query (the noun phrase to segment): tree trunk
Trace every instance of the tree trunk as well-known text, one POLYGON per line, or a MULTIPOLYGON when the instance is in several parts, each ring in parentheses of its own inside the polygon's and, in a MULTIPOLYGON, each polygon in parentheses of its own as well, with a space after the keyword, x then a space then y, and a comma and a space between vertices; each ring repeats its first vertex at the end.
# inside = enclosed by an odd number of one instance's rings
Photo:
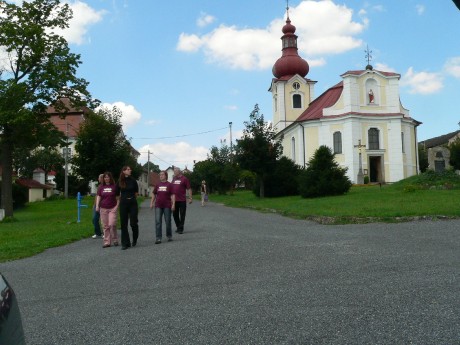
POLYGON ((264 182, 263 177, 260 181, 260 193, 259 197, 262 198, 264 198, 264 182))
POLYGON ((13 217, 13 212, 12 179, 12 146, 5 129, 4 135, 1 137, 0 142, 1 147, 0 150, 1 155, 0 162, 2 167, 1 198, 1 207, 5 212, 5 217, 13 217))

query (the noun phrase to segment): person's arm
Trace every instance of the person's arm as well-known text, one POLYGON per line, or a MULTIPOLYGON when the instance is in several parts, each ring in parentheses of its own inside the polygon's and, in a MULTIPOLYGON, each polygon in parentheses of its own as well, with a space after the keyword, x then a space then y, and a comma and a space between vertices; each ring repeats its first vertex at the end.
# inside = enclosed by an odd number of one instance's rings
POLYGON ((187 190, 189 197, 189 203, 192 203, 192 189, 191 188, 187 189, 187 190))
POLYGON ((96 201, 95 208, 96 212, 99 212, 100 207, 99 206, 101 197, 98 195, 96 197, 96 201))
POLYGON ((150 208, 151 210, 154 206, 156 197, 156 194, 152 192, 152 195, 150 204, 150 208))
POLYGON ((173 210, 174 212, 175 208, 175 194, 171 194, 171 201, 172 205, 171 206, 171 210, 173 210))

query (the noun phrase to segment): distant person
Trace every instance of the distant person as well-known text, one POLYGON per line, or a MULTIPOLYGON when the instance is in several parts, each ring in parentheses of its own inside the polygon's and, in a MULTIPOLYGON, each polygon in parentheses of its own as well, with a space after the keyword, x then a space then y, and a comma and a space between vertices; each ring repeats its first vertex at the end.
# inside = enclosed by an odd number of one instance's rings
MULTIPOLYGON (((94 239, 101 238, 102 236, 100 224, 100 212, 96 211, 96 207, 97 195, 94 199, 93 208, 92 221, 94 228, 94 235, 91 237, 94 239)), ((103 174, 100 174, 98 178, 98 183, 100 186, 103 182, 103 174)))
POLYGON ((174 221, 177 228, 176 233, 182 234, 184 230, 185 219, 186 215, 187 201, 186 197, 187 191, 189 197, 188 202, 192 204, 192 192, 189 180, 184 176, 183 176, 181 171, 178 167, 174 167, 174 176, 172 180, 173 192, 175 196, 175 208, 173 212, 174 221))
POLYGON ((208 200, 206 181, 204 179, 201 184, 201 189, 200 187, 201 195, 201 206, 203 207, 208 200))
POLYGON ((167 181, 168 176, 166 171, 161 171, 159 175, 161 181, 154 187, 151 200, 150 206, 151 210, 155 206, 155 217, 156 239, 155 244, 160 244, 162 240, 162 230, 163 216, 164 216, 166 227, 166 237, 168 238, 168 242, 172 241, 171 216, 171 211, 174 211, 175 207, 175 196, 172 192, 172 184, 167 181))
POLYGON ((116 223, 117 225, 117 212, 119 205, 119 199, 117 196, 117 187, 112 175, 109 171, 103 174, 103 183, 98 188, 96 206, 96 210, 100 212, 100 216, 102 221, 104 232, 103 249, 112 246, 110 245, 118 246, 118 237, 116 223))
POLYGON ((122 251, 132 246, 136 246, 139 234, 138 219, 138 206, 137 202, 138 190, 138 185, 136 180, 131 177, 132 169, 128 166, 124 166, 121 171, 118 183, 118 192, 120 196, 120 202, 119 206, 121 227, 121 233, 122 251), (131 242, 128 230, 128 219, 132 232, 132 242, 131 242))

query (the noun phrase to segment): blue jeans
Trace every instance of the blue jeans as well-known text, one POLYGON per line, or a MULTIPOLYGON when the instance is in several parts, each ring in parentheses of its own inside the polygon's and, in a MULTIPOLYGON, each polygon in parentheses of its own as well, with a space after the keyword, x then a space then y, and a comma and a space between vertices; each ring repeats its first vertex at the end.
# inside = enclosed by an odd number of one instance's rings
POLYGON ((92 221, 94 228, 95 235, 100 236, 102 235, 101 231, 100 222, 100 214, 98 211, 97 213, 94 205, 93 208, 93 214, 92 221))
POLYGON ((160 208, 156 207, 155 209, 156 229, 156 239, 162 239, 162 225, 163 215, 164 215, 166 226, 166 236, 169 238, 173 237, 172 236, 171 221, 171 209, 169 208, 160 208))

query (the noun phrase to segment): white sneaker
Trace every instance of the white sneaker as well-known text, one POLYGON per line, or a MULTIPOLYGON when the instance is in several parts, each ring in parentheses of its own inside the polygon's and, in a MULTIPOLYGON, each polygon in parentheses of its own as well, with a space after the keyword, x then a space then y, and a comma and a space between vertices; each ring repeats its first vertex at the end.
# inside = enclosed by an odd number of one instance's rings
POLYGON ((102 236, 93 235, 92 238, 94 239, 99 238, 102 236))

